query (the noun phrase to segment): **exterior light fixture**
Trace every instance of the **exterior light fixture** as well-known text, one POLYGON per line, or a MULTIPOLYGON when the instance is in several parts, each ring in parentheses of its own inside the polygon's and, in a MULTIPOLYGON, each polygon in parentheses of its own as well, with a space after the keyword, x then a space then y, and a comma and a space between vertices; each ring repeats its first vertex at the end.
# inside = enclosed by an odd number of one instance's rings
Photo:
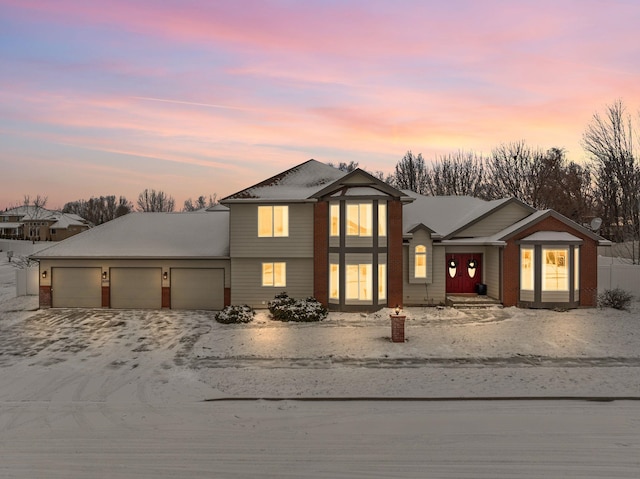
POLYGON ((42 272, 42 277, 43 279, 47 278, 47 272, 46 270, 42 272))
POLYGON ((168 279, 168 274, 165 270, 165 272, 163 272, 163 279, 166 280, 168 279))
POLYGON ((105 280, 107 279, 107 271, 103 271, 102 274, 102 279, 105 280))
POLYGON ((397 317, 400 313, 400 308, 398 304, 395 309, 395 314, 397 317))

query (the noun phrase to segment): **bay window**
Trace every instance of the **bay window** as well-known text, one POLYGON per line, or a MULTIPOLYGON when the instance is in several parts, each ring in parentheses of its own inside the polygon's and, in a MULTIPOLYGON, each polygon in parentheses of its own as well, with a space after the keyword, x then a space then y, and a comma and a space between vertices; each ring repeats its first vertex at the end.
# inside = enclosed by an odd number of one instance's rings
POLYGON ((522 290, 533 291, 535 282, 534 257, 535 251, 533 247, 522 247, 520 253, 521 258, 520 273, 520 289, 522 290))

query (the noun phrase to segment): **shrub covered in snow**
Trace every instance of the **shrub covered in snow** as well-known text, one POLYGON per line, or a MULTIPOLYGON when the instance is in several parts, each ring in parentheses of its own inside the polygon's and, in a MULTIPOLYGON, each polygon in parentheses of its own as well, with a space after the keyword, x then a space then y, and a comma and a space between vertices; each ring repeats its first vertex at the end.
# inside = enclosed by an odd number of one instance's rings
POLYGON ((629 305, 633 298, 632 294, 619 288, 614 288, 616 289, 605 290, 598 295, 598 307, 608 307, 620 310, 628 310, 629 305))
POLYGON ((289 297, 286 292, 278 294, 268 305, 268 308, 271 313, 274 320, 283 321, 312 322, 324 320, 328 313, 327 309, 313 297, 309 297, 303 300, 299 300, 289 297))
POLYGON ((254 319, 255 311, 250 307, 246 305, 232 305, 226 307, 221 311, 216 314, 215 318, 217 322, 225 324, 250 323, 254 319))

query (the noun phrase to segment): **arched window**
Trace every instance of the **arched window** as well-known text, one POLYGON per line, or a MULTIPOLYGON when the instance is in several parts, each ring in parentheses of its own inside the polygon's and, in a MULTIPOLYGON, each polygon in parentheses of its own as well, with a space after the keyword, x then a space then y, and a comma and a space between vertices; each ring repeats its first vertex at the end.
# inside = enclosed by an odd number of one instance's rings
POLYGON ((427 278, 427 253, 426 246, 422 245, 416 245, 414 252, 414 276, 417 278, 427 278))

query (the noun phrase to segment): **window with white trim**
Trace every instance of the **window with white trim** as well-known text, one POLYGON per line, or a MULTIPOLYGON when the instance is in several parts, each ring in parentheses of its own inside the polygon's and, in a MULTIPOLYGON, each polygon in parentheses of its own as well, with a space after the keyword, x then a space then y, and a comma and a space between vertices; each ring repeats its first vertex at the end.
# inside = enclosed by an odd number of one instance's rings
POLYGON ((286 286, 286 262, 269 262, 267 263, 262 263, 262 286, 269 287, 282 287, 286 286))
POLYGON ((427 278, 427 251, 426 246, 422 245, 416 245, 414 251, 414 278, 427 278))
POLYGON ((288 206, 258 206, 258 237, 285 237, 289 236, 289 217, 288 206))

